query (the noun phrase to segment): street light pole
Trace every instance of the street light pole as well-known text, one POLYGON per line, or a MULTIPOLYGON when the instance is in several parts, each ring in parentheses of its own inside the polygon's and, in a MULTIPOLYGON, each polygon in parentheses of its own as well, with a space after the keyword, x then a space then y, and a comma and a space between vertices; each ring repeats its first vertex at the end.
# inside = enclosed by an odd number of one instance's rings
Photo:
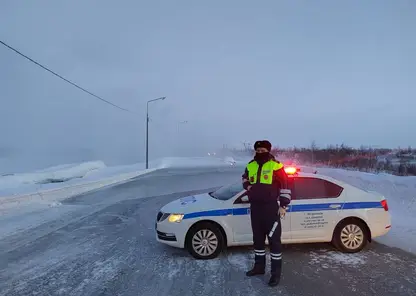
POLYGON ((167 97, 159 97, 161 98, 154 99, 147 101, 146 118, 146 168, 147 170, 149 166, 148 163, 148 158, 149 136, 149 103, 152 102, 160 100, 163 100, 167 97))

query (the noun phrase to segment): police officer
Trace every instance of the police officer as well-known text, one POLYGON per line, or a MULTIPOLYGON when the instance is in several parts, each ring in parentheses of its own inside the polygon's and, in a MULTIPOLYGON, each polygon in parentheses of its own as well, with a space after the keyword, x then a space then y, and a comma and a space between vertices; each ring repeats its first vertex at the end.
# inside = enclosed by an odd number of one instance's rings
POLYGON ((281 229, 280 217, 285 215, 287 207, 291 200, 291 192, 287 186, 287 176, 283 168, 283 164, 276 160, 270 152, 272 146, 269 141, 264 140, 255 142, 254 147, 256 153, 254 159, 249 162, 242 177, 243 183, 243 187, 247 190, 251 211, 251 223, 253 235, 255 258, 254 267, 245 274, 249 276, 264 274, 266 262, 265 239, 267 235, 270 247, 271 267, 271 275, 268 285, 275 286, 279 284, 281 275, 282 263, 281 234, 282 228, 281 229))

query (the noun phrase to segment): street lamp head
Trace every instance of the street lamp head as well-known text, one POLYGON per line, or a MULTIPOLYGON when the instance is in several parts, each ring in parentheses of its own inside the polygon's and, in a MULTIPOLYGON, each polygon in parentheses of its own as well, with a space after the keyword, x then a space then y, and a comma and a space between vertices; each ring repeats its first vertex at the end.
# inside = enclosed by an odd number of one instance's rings
POLYGON ((166 97, 159 97, 161 98, 152 99, 146 102, 148 103, 160 100, 165 100, 166 97))

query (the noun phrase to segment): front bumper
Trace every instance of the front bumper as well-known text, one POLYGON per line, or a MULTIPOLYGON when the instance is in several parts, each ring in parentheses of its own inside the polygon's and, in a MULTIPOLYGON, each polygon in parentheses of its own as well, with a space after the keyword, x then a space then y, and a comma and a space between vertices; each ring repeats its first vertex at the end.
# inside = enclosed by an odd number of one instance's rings
POLYGON ((159 231, 156 229, 157 238, 160 240, 165 241, 173 242, 177 242, 177 239, 175 234, 171 233, 166 233, 159 231))
POLYGON ((172 223, 165 219, 161 221, 159 219, 159 214, 158 218, 155 224, 155 235, 158 242, 166 244, 175 247, 180 248, 184 248, 185 242, 185 237, 188 229, 183 221, 179 223, 172 223))

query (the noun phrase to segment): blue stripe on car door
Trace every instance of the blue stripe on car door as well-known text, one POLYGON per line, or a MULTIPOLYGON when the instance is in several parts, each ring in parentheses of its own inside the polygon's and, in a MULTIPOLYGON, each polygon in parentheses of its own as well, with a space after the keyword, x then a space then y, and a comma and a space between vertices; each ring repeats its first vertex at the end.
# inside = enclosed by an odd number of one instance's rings
MULTIPOLYGON (((378 208, 382 208, 381 202, 349 202, 347 203, 327 203, 294 205, 290 205, 287 212, 304 212, 311 211, 334 210, 340 210, 361 209, 378 208), (336 208, 330 207, 334 205, 340 205, 341 207, 336 208)), ((189 219, 193 218, 219 216, 236 215, 234 216, 243 215, 247 215, 250 213, 250 208, 242 208, 226 209, 203 211, 185 214, 183 219, 189 219)))

